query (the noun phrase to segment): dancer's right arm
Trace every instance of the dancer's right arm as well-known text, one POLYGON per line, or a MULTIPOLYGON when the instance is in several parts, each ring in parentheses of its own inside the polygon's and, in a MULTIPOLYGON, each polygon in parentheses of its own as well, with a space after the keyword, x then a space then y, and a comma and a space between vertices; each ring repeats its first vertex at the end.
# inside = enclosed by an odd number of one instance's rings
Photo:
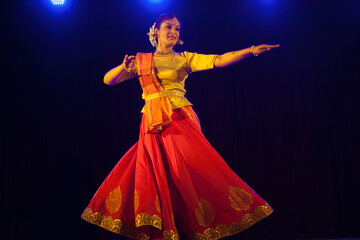
POLYGON ((124 59, 122 64, 112 69, 105 74, 104 79, 104 83, 108 85, 114 85, 135 77, 137 75, 132 71, 130 71, 134 68, 135 62, 135 56, 131 56, 125 55, 124 59))

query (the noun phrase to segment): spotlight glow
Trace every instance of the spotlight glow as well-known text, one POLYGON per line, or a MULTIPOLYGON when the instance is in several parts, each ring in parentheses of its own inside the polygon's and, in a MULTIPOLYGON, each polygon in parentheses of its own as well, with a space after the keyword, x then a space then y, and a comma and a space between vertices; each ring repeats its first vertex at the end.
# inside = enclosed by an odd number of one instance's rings
POLYGON ((55 5, 63 5, 65 2, 65 0, 51 0, 51 2, 55 5))
POLYGON ((161 3, 163 0, 148 0, 148 2, 155 4, 161 3))

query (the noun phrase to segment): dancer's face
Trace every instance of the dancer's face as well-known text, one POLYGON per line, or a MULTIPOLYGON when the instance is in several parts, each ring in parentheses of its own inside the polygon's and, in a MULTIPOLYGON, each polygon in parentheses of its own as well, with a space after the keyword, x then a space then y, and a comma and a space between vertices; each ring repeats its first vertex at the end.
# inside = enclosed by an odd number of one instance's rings
POLYGON ((158 38, 158 44, 163 44, 166 46, 175 46, 179 39, 180 35, 180 25, 179 21, 175 18, 174 19, 166 20, 160 25, 160 29, 155 29, 158 31, 156 31, 158 38))

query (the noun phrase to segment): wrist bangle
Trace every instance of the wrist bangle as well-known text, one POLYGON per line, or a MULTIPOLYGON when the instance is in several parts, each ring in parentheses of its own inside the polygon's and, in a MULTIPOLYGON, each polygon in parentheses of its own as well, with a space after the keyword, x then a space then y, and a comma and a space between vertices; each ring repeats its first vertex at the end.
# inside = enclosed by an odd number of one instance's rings
POLYGON ((130 72, 133 68, 134 67, 128 68, 126 67, 124 63, 123 65, 124 69, 128 72, 130 72))
POLYGON ((251 51, 254 56, 258 56, 259 55, 255 53, 254 49, 254 45, 252 45, 251 50, 251 51))

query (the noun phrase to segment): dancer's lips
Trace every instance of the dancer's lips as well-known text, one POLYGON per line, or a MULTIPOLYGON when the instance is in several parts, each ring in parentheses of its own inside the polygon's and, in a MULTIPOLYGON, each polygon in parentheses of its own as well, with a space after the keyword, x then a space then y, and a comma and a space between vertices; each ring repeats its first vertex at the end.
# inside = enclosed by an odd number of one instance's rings
POLYGON ((174 40, 177 38, 174 36, 170 36, 167 38, 174 40))

